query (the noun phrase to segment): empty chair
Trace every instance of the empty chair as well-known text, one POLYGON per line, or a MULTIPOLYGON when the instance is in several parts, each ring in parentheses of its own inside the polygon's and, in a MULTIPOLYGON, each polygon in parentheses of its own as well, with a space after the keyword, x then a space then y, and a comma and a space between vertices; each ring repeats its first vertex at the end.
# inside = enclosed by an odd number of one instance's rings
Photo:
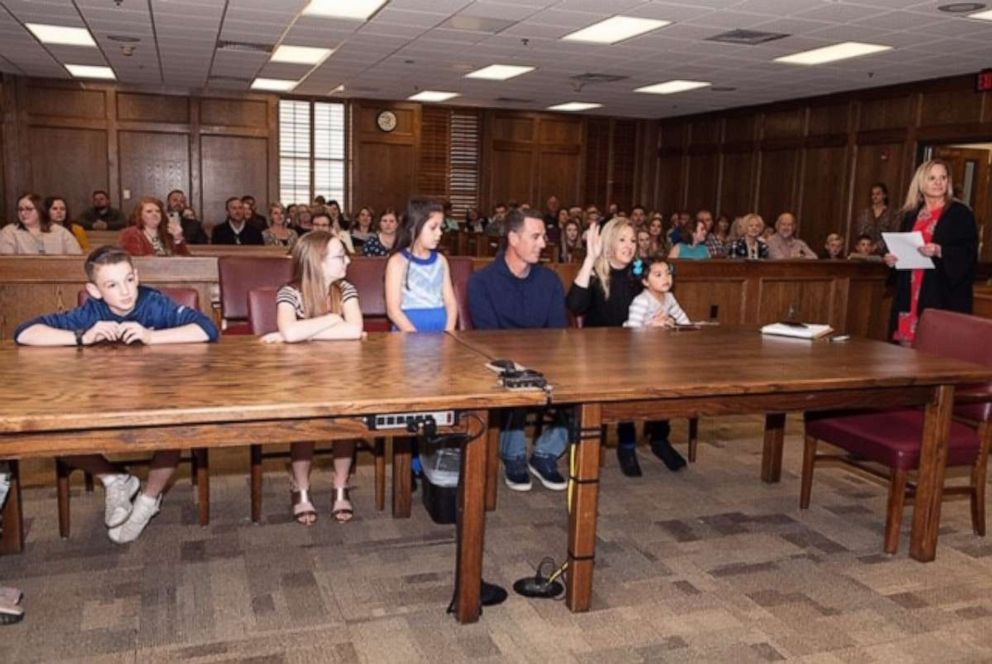
MULTIPOLYGON (((913 496, 914 488, 909 481, 909 474, 919 466, 923 432, 924 414, 921 409, 904 408, 890 410, 850 411, 838 413, 807 414, 805 424, 805 438, 800 505, 803 510, 809 507, 814 468, 817 460, 831 458, 890 480, 884 542, 884 552, 892 554, 898 550, 899 535, 905 498, 913 496), (846 451, 840 455, 817 454, 817 441, 829 443, 846 451), (866 466, 866 462, 887 467, 888 473, 866 466)), ((992 438, 992 386, 972 386, 957 390, 948 444, 947 467, 972 466, 969 486, 945 487, 944 494, 966 494, 970 496, 973 531, 980 536, 985 535, 985 494, 987 459, 992 438)), ((915 347, 920 352, 992 366, 992 320, 943 310, 927 309, 920 320, 915 347)))
POLYGON ((248 302, 248 293, 251 289, 266 287, 279 288, 292 279, 292 261, 286 257, 250 256, 221 256, 218 260, 219 285, 221 305, 221 318, 219 327, 227 334, 250 334, 247 306, 248 302))

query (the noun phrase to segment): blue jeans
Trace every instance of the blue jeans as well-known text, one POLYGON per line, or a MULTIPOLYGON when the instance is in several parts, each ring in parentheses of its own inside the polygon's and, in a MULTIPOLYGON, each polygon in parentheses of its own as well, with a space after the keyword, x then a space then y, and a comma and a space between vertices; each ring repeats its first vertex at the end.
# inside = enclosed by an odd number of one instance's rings
MULTIPOLYGON (((618 448, 625 449, 632 449, 636 447, 636 430, 634 422, 620 422, 617 427, 618 437, 618 448)), ((670 432, 670 425, 668 420, 661 420, 659 421, 648 421, 645 428, 650 441, 659 441, 668 439, 670 432)))
MULTIPOLYGON (((527 409, 523 408, 505 410, 500 437, 500 447, 501 455, 504 460, 526 460, 527 444, 525 430, 525 424, 527 409)), ((548 457, 556 459, 564 453, 568 443, 568 434, 567 425, 563 411, 559 410, 554 425, 544 428, 534 445, 534 455, 548 457)))

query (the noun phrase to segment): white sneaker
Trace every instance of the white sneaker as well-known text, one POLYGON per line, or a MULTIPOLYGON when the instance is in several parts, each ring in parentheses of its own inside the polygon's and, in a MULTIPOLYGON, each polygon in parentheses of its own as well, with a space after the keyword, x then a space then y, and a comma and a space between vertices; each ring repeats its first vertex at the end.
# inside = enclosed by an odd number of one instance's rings
POLYGON ((161 497, 151 498, 142 493, 135 499, 132 510, 124 523, 109 530, 108 535, 111 540, 120 544, 132 542, 139 537, 150 520, 159 513, 161 497))
POLYGON ((108 528, 112 528, 121 525, 128 517, 132 510, 132 500, 140 487, 140 481, 134 476, 127 474, 121 474, 105 485, 105 523, 108 528))

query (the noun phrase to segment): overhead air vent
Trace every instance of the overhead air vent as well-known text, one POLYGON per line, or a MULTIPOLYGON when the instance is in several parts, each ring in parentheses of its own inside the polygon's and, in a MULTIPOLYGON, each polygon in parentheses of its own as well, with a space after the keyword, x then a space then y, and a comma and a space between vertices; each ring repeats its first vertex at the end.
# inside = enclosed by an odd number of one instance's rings
POLYGON ((498 18, 491 18, 485 17, 456 15, 441 23, 439 27, 447 29, 474 32, 497 34, 516 24, 517 21, 498 18))
POLYGON ((533 99, 529 99, 508 97, 499 97, 494 100, 499 103, 516 104, 527 104, 535 102, 533 99))
POLYGON ((248 53, 270 54, 272 50, 272 45, 244 42, 219 40, 216 45, 216 49, 226 51, 248 53))
POLYGON ((575 81, 584 85, 589 84, 611 83, 625 80, 630 77, 625 76, 594 73, 586 73, 580 75, 572 76, 571 80, 575 81))
POLYGON ((246 86, 250 85, 253 80, 252 78, 248 78, 229 76, 209 76, 209 82, 242 84, 246 86))
POLYGON ((711 41, 742 45, 758 45, 785 38, 791 35, 783 33, 777 33, 757 31, 751 30, 737 29, 706 38, 707 41, 711 41))

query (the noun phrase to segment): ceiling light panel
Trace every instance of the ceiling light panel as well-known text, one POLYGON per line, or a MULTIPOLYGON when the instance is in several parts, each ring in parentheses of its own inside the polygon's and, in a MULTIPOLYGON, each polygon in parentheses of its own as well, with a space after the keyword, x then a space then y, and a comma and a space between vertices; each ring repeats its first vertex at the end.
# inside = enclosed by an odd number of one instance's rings
POLYGON ((407 100, 425 102, 444 102, 460 95, 459 93, 451 92, 425 90, 409 97, 407 100))
POLYGON ((113 80, 117 79, 111 67, 101 66, 79 65, 71 64, 64 65, 71 75, 77 78, 85 78, 94 79, 113 80))
POLYGON ((602 107, 602 104, 597 103, 577 102, 569 102, 548 107, 547 110, 571 112, 575 112, 589 110, 602 107))
POLYGON ((251 89, 258 90, 283 92, 292 90, 298 85, 299 81, 284 79, 262 78, 255 78, 251 85, 251 89))
POLYGON ((992 21, 992 10, 989 10, 968 15, 968 18, 981 20, 992 21))
POLYGON ((711 86, 711 82, 684 80, 672 80, 667 82, 636 88, 634 92, 667 95, 711 86))
POLYGON ((271 56, 271 62, 300 64, 315 65, 320 63, 333 53, 332 49, 311 47, 284 45, 280 45, 271 56))
POLYGON ((564 36, 561 40, 603 44, 614 44, 660 28, 669 25, 670 21, 620 16, 615 16, 564 36))
POLYGON ((892 46, 855 42, 845 42, 833 45, 805 51, 773 59, 775 62, 802 65, 818 65, 872 54, 890 50, 892 46))
POLYGON ((96 43, 89 31, 85 28, 50 25, 46 24, 26 23, 25 25, 42 43, 62 45, 95 47, 96 43))
POLYGON ((313 16, 338 18, 364 21, 371 17, 387 0, 312 0, 303 11, 303 14, 313 16))
POLYGON ((504 65, 494 64, 466 74, 466 78, 490 80, 506 80, 534 71, 536 67, 530 66, 504 65))

